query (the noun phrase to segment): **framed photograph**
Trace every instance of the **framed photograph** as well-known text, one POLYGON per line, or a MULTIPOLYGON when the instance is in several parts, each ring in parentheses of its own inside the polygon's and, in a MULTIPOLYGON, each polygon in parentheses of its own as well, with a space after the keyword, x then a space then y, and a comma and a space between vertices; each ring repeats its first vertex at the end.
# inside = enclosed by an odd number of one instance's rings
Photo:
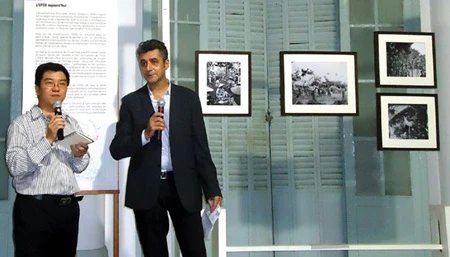
POLYGON ((436 76, 434 38, 434 33, 387 32, 382 32, 376 31, 374 35, 375 63, 375 81, 377 87, 405 87, 428 88, 436 88, 436 76))
POLYGON ((251 116, 251 56, 250 52, 210 51, 196 51, 196 90, 199 96, 203 112, 205 116, 251 116))
POLYGON ((377 108, 378 150, 439 150, 438 116, 437 105, 437 94, 397 94, 377 93, 377 108))
POLYGON ((358 115, 357 89, 356 52, 302 52, 280 51, 280 76, 281 116, 294 115, 358 115))

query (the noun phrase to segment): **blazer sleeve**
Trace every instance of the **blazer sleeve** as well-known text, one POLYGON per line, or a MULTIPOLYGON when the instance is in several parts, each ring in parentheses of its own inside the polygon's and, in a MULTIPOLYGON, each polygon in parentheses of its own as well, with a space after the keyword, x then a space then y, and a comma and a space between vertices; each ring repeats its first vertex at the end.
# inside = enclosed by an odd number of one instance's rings
POLYGON ((217 170, 212 160, 208 143, 205 125, 204 123, 202 110, 199 98, 195 95, 192 102, 193 113, 192 117, 193 135, 193 140, 196 162, 196 166, 198 171, 200 175, 200 180, 205 197, 208 199, 215 196, 222 196, 217 177, 217 170))
POLYGON ((143 130, 142 125, 138 125, 135 117, 140 115, 137 112, 141 109, 137 105, 138 100, 136 96, 130 95, 123 98, 119 113, 119 119, 116 125, 116 132, 114 137, 111 143, 109 148, 111 155, 115 160, 119 160, 123 158, 130 157, 134 153, 140 151, 142 147, 141 135, 143 130))

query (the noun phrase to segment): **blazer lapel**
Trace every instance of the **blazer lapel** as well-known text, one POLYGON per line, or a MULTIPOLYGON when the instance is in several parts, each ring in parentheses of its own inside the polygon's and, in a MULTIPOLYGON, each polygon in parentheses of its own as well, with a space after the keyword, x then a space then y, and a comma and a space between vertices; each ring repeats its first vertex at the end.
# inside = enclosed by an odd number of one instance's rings
POLYGON ((177 85, 176 85, 172 83, 171 87, 170 112, 170 126, 169 137, 177 133, 178 129, 179 129, 183 128, 183 124, 180 124, 181 118, 179 118, 183 116, 179 113, 183 111, 183 107, 180 107, 181 101, 183 101, 183 96, 179 94, 178 90, 177 85))
POLYGON ((139 94, 139 99, 143 108, 143 110, 147 116, 145 117, 147 118, 151 117, 153 115, 154 111, 153 105, 152 105, 148 90, 147 85, 145 85, 138 90, 139 94))

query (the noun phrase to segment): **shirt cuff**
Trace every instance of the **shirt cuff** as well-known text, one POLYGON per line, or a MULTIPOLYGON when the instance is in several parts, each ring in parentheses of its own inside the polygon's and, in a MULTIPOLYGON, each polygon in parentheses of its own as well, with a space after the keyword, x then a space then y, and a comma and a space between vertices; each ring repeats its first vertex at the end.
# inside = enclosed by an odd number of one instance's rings
POLYGON ((145 130, 143 130, 141 135, 141 139, 142 145, 143 146, 150 142, 151 140, 151 138, 148 139, 148 141, 145 137, 145 130))

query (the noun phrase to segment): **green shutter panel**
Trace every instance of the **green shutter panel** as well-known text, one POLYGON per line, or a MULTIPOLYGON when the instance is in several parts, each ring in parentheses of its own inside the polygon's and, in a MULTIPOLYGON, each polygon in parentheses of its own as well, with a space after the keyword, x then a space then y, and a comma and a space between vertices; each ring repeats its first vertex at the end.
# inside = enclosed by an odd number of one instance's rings
MULTIPOLYGON (((266 0, 207 0, 208 12, 207 36, 208 40, 208 50, 235 51, 251 51, 251 83, 252 117, 206 117, 206 121, 213 158, 221 174, 225 204, 228 209, 227 219, 228 235, 228 244, 233 245, 263 245, 272 243, 272 232, 271 228, 272 218, 271 210, 270 171, 270 146, 268 125, 265 121, 265 115, 268 107, 267 82, 265 8, 266 0), (254 222, 265 225, 261 226, 253 226, 254 222)), ((258 257, 272 256, 272 253, 253 253, 247 255, 258 257)))
POLYGON ((208 50, 239 51, 251 51, 251 64, 252 80, 251 85, 252 117, 206 117, 212 155, 217 166, 225 174, 223 184, 225 188, 256 189, 268 190, 270 185, 269 174, 270 168, 268 126, 264 119, 268 104, 266 81, 265 17, 264 15, 265 0, 254 0, 250 1, 238 0, 221 1, 217 0, 208 0, 208 50))
POLYGON ((319 158, 320 168, 319 166, 320 174, 321 189, 326 191, 335 190, 344 191, 344 165, 342 129, 342 118, 338 117, 325 117, 318 119, 319 127, 319 142, 318 148, 320 153, 319 158))
MULTIPOLYGON (((269 0, 267 8, 267 34, 269 89, 269 105, 274 117, 270 130, 272 165, 274 232, 274 238, 275 244, 299 244, 329 242, 345 242, 345 231, 341 234, 326 233, 329 231, 338 231, 342 228, 345 217, 345 200, 343 180, 344 169, 343 156, 342 117, 336 116, 280 116, 280 83, 279 54, 280 50, 289 51, 337 51, 339 45, 338 30, 339 23, 338 14, 338 1, 332 0, 290 0, 274 1, 269 0)), ((326 256, 326 253, 315 253, 310 256, 326 256)))

